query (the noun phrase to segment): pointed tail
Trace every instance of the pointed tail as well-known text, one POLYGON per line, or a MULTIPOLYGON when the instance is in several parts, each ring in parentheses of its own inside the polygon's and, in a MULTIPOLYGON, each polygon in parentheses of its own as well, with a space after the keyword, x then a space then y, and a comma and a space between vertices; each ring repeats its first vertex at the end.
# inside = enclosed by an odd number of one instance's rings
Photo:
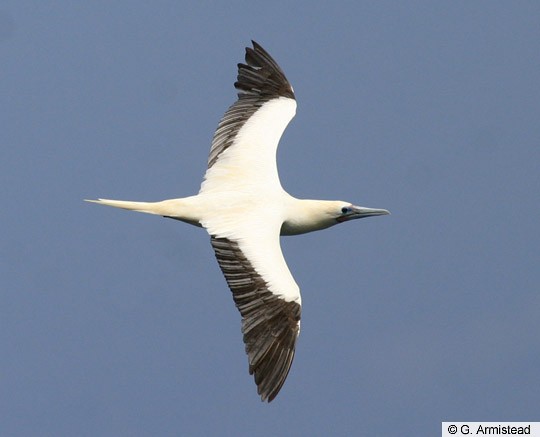
POLYGON ((172 199, 155 202, 141 202, 104 199, 91 200, 85 199, 88 202, 134 211, 158 215, 182 221, 196 226, 201 227, 202 214, 200 213, 205 209, 203 204, 202 209, 196 195, 186 198, 172 199))
POLYGON ((154 214, 163 215, 162 207, 160 209, 160 202, 146 202, 124 201, 119 200, 103 199, 100 198, 96 200, 83 199, 87 202, 95 203, 103 205, 110 206, 123 209, 146 213, 154 214))

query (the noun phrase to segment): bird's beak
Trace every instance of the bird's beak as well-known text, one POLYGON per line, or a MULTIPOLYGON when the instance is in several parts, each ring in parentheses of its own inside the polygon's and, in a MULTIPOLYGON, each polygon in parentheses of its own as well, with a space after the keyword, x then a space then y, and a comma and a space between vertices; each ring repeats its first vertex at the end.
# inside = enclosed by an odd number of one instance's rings
POLYGON ((373 216, 386 215, 390 214, 389 210, 383 209, 379 209, 369 208, 357 206, 352 206, 350 212, 346 215, 339 218, 338 221, 348 221, 350 220, 364 218, 373 216))

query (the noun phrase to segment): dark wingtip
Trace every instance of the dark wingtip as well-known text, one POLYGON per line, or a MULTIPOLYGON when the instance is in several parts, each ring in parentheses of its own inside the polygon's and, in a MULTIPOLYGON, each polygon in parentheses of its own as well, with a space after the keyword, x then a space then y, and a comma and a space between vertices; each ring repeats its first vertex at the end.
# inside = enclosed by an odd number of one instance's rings
POLYGON ((253 47, 245 47, 245 64, 241 63, 238 64, 238 74, 237 81, 233 84, 240 92, 239 97, 245 94, 252 95, 257 95, 265 98, 282 96, 294 99, 295 98, 293 90, 284 73, 281 68, 268 52, 256 41, 251 40, 253 47))
POLYGON ((253 47, 253 49, 257 50, 261 50, 262 48, 262 46, 254 40, 252 38, 251 42, 253 47))

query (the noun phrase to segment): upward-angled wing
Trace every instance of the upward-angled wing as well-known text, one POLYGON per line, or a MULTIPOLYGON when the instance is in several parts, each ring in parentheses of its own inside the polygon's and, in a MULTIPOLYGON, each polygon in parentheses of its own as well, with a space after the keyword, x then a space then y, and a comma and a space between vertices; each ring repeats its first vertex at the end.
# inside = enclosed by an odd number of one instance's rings
POLYGON ((296 340, 300 330, 301 302, 298 288, 285 263, 279 245, 279 230, 275 229, 272 233, 266 232, 241 238, 226 238, 213 235, 211 241, 220 267, 232 292, 235 303, 242 316, 242 332, 249 363, 249 373, 253 375, 263 401, 272 401, 280 390, 288 374, 294 357, 296 340))
POLYGON ((296 103, 292 89, 280 68, 265 50, 253 41, 253 48, 246 48, 246 64, 238 64, 238 79, 235 86, 239 91, 237 100, 224 115, 215 133, 208 162, 208 167, 199 195, 206 200, 209 213, 204 215, 201 224, 210 234, 216 257, 233 295, 234 301, 242 316, 242 329, 249 362, 249 373, 254 375, 262 400, 272 401, 280 390, 288 374, 293 360, 296 340, 300 327, 301 300, 299 290, 284 260, 279 243, 279 237, 284 218, 284 202, 287 197, 280 185, 276 163, 276 151, 281 135, 295 113, 296 103))
POLYGON ((238 90, 238 99, 227 111, 219 123, 213 139, 208 161, 208 168, 200 192, 204 193, 235 190, 246 185, 245 180, 249 179, 250 184, 267 185, 275 185, 280 187, 276 164, 276 152, 279 141, 286 127, 295 114, 296 104, 293 90, 280 67, 264 49, 253 41, 253 48, 246 48, 246 64, 238 64, 238 76, 235 86, 238 90))

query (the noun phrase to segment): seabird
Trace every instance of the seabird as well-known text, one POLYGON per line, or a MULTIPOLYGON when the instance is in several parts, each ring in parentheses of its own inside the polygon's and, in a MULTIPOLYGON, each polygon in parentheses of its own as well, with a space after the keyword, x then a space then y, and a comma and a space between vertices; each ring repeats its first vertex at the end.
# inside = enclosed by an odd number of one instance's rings
POLYGON ((246 47, 245 63, 238 64, 238 76, 234 85, 238 92, 238 99, 225 113, 214 134, 208 160, 208 166, 199 193, 193 196, 154 202, 141 202, 101 199, 88 201, 123 209, 158 215, 182 221, 206 229, 209 234, 216 257, 242 318, 242 333, 249 364, 249 373, 253 375, 258 393, 263 401, 272 401, 282 388, 294 358, 296 341, 300 331, 301 299, 299 288, 289 270, 280 247, 280 235, 296 235, 328 228, 336 224, 367 217, 389 214, 388 210, 360 207, 344 201, 298 199, 288 194, 281 186, 276 163, 277 146, 286 127, 295 114, 297 106, 293 89, 279 65, 260 45, 252 40, 253 48, 246 47))

